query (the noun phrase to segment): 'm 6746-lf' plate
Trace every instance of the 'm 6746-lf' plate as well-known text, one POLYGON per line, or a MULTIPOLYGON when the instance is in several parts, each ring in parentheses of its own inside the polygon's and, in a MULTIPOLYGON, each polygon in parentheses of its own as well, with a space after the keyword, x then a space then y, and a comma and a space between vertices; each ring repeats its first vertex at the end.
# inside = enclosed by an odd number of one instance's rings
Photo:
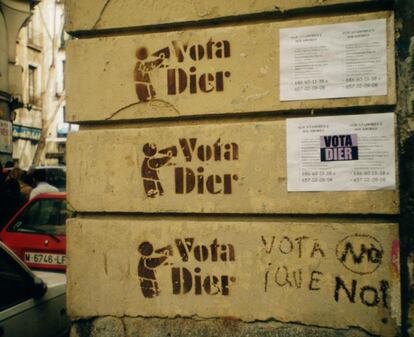
POLYGON ((55 265, 65 265, 66 263, 66 256, 63 254, 50 254, 46 253, 30 252, 26 252, 24 258, 25 256, 25 262, 32 263, 42 264, 55 265))

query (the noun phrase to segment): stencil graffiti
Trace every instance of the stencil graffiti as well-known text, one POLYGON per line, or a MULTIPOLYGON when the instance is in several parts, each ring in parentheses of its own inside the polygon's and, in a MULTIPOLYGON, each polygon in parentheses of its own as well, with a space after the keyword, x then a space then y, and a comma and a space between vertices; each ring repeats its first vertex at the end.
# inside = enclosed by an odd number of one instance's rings
POLYGON ((206 42, 196 43, 192 44, 185 42, 173 40, 170 44, 160 49, 149 55, 149 50, 145 47, 139 47, 136 52, 137 62, 134 71, 134 79, 136 83, 136 91, 139 101, 144 102, 148 102, 156 97, 156 92, 151 81, 150 74, 153 70, 165 68, 165 72, 167 95, 178 95, 184 93, 195 94, 200 93, 223 92, 225 89, 225 79, 231 77, 231 71, 221 70, 210 72, 200 72, 197 68, 197 62, 213 62, 218 59, 231 58, 231 51, 230 42, 226 40, 215 41, 211 38, 206 42))
POLYGON ((218 194, 228 195, 233 193, 235 183, 239 180, 239 175, 232 173, 214 173, 214 167, 207 170, 205 166, 208 162, 213 162, 217 165, 221 163, 230 162, 239 160, 239 144, 232 142, 224 144, 220 138, 216 139, 213 144, 200 144, 197 138, 180 138, 178 141, 178 146, 171 146, 159 151, 154 143, 148 143, 144 144, 143 149, 144 157, 141 168, 141 175, 146 195, 151 198, 164 195, 164 189, 160 181, 159 173, 159 169, 168 165, 174 165, 173 185, 175 194, 188 194, 192 193, 217 195, 218 194), (194 163, 195 167, 190 164, 194 163))
MULTIPOLYGON (((380 324, 389 324, 390 321, 386 315, 390 308, 391 284, 383 270, 375 273, 382 265, 384 258, 384 249, 380 241, 371 235, 361 233, 357 233, 341 238, 337 244, 316 235, 290 235, 284 232, 275 235, 265 234, 256 236, 256 241, 252 245, 243 239, 238 247, 249 248, 240 258, 237 245, 217 238, 176 237, 166 246, 155 250, 149 240, 141 243, 138 248, 140 255, 138 266, 138 278, 142 293, 145 298, 153 298, 161 295, 187 297, 216 296, 220 297, 241 296, 245 292, 257 291, 257 296, 263 296, 263 301, 281 298, 295 300, 296 296, 311 299, 321 296, 331 305, 345 304, 353 306, 363 306, 362 310, 373 308, 386 308, 380 311, 380 324), (243 269, 244 265, 248 270, 243 269)), ((194 148, 184 157, 191 161, 195 155, 194 151, 196 142, 190 148, 194 148)), ((395 245, 389 244, 389 251, 391 260, 391 248, 395 245)), ((234 157, 228 156, 229 160, 234 157)))
POLYGON ((147 48, 143 47, 139 47, 136 52, 136 56, 138 60, 135 67, 134 72, 134 79, 136 83, 136 93, 139 101, 146 102, 154 98, 155 98, 156 94, 155 90, 151 82, 150 73, 153 70, 160 67, 164 59, 164 54, 160 54, 160 56, 156 57, 153 55, 149 56, 147 48))
POLYGON ((174 245, 169 245, 154 251, 152 244, 147 241, 140 244, 138 249, 141 255, 138 266, 138 275, 142 292, 145 298, 152 298, 160 294, 159 285, 156 278, 155 269, 159 267, 161 273, 170 273, 171 286, 169 292, 174 295, 184 295, 188 294, 201 295, 216 295, 229 296, 231 287, 236 282, 236 278, 226 273, 218 274, 207 271, 201 266, 204 264, 209 265, 211 269, 210 264, 233 263, 236 259, 235 247, 231 244, 220 244, 216 238, 209 244, 195 244, 195 238, 178 238, 174 240, 174 245), (186 266, 191 263, 191 267, 186 266))
POLYGON ((172 253, 171 246, 167 246, 154 251, 153 245, 147 241, 140 244, 138 250, 141 255, 138 265, 138 275, 140 283, 141 290, 144 297, 148 298, 152 298, 159 295, 159 289, 157 280, 156 275, 156 268, 163 264, 172 253))
POLYGON ((145 157, 142 163, 141 170, 141 174, 143 181, 144 188, 145 192, 148 197, 153 198, 157 196, 161 196, 164 194, 164 190, 161 184, 159 177, 158 170, 162 167, 168 164, 171 159, 177 155, 177 148, 174 146, 167 148, 158 151, 156 144, 152 143, 146 143, 143 147, 143 152, 145 157), (156 157, 157 154, 161 154, 161 156, 156 157))

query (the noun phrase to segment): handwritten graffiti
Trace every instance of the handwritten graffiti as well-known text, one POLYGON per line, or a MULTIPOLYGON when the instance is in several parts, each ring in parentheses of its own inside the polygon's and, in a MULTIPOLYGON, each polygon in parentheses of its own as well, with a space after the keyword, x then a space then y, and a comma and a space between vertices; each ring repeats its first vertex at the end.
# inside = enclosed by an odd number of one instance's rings
POLYGON ((156 277, 156 273, 155 269, 161 265, 167 260, 168 256, 172 256, 172 251, 171 246, 167 246, 154 251, 153 245, 147 241, 140 244, 138 250, 142 254, 138 264, 138 275, 140 283, 141 290, 144 297, 148 298, 152 298, 159 295, 159 291, 158 284, 156 277))
POLYGON ((273 264, 269 264, 268 268, 265 273, 264 291, 267 292, 272 283, 281 288, 288 288, 297 289, 306 288, 310 291, 317 291, 321 289, 320 284, 321 278, 324 274, 320 271, 316 270, 309 271, 304 268, 295 268, 289 267, 285 265, 279 265, 275 267, 271 267, 273 264))
POLYGON ((335 278, 335 289, 334 298, 336 302, 340 302, 341 294, 352 303, 357 303, 357 301, 369 307, 373 307, 382 304, 383 307, 388 308, 388 295, 389 283, 385 280, 381 280, 377 286, 370 285, 366 285, 360 286, 359 283, 362 282, 354 279, 347 283, 341 277, 337 276, 335 278))
MULTIPOLYGON (((297 236, 293 237, 287 236, 262 236, 261 237, 262 248, 267 256, 277 256, 300 260, 305 259, 321 259, 325 258, 325 251, 322 247, 318 239, 307 237, 309 236, 297 236)), ((307 289, 310 291, 317 291, 321 289, 320 283, 324 274, 318 270, 309 270, 309 268, 294 267, 284 264, 269 262, 264 277, 264 291, 268 292, 272 284, 280 288, 303 289, 307 289)))
MULTIPOLYGON (((388 324, 387 316, 390 310, 391 292, 392 284, 383 273, 370 276, 382 262, 384 254, 382 246, 376 238, 365 234, 354 234, 346 236, 336 245, 311 235, 302 235, 296 231, 294 236, 285 231, 277 235, 266 234, 257 236, 254 244, 250 247, 243 239, 240 246, 247 247, 242 256, 238 255, 238 247, 233 242, 225 241, 215 238, 208 239, 191 236, 175 237, 169 242, 161 244, 155 250, 153 240, 146 240, 139 244, 138 281, 143 298, 152 299, 164 296, 171 298, 178 297, 182 300, 214 296, 226 300, 230 297, 242 296, 243 291, 257 291, 257 296, 263 296, 263 301, 291 298, 293 302, 298 296, 303 296, 298 302, 322 297, 331 305, 345 305, 349 307, 359 306, 358 312, 369 310, 370 314, 380 312, 382 324, 388 324)), ((190 161, 197 157, 196 142, 189 146, 194 149, 187 153, 187 157, 190 161)), ((168 149, 165 153, 174 150, 168 149)))
POLYGON ((157 146, 152 143, 146 143, 143 147, 143 152, 145 156, 141 168, 141 174, 143 181, 145 191, 147 196, 152 198, 164 195, 164 190, 161 184, 158 171, 161 167, 174 164, 170 161, 175 157, 174 179, 173 184, 176 186, 174 190, 176 194, 188 194, 194 192, 198 194, 232 194, 235 182, 239 181, 239 175, 230 173, 209 174, 203 165, 208 162, 213 162, 218 163, 222 162, 235 161, 239 159, 239 145, 233 142, 229 143, 223 143, 219 137, 213 144, 199 144, 197 138, 180 138, 178 141, 179 146, 171 146, 165 149, 157 151, 157 146), (198 163, 197 167, 188 167, 188 164, 194 162, 198 163), (178 166, 179 159, 186 164, 184 166, 178 166))
POLYGON ((325 257, 325 252, 322 248, 320 243, 318 239, 311 238, 306 236, 291 237, 285 236, 281 236, 279 239, 275 236, 261 236, 262 244, 266 254, 279 253, 285 255, 291 254, 301 258, 305 256, 312 258, 321 257, 325 257))
POLYGON ((365 274, 370 274, 376 271, 379 267, 381 265, 384 253, 380 242, 375 238, 371 236, 362 234, 355 234, 346 237, 337 244, 336 251, 336 256, 343 266, 354 273, 362 275, 365 274))

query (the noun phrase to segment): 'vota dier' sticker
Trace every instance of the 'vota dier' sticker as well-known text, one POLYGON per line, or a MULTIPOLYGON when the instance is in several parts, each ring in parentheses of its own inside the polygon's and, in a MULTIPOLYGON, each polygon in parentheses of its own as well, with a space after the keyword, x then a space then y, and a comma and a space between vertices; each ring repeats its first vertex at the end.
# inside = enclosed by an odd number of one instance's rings
POLYGON ((287 120, 287 157, 288 191, 348 191, 394 189, 396 184, 394 121, 395 117, 393 113, 372 114, 302 118, 292 118, 287 120))
POLYGON ((349 134, 345 135, 334 135, 320 136, 321 150, 320 148, 321 160, 323 162, 333 161, 352 160, 358 160, 358 153, 357 134, 349 134))

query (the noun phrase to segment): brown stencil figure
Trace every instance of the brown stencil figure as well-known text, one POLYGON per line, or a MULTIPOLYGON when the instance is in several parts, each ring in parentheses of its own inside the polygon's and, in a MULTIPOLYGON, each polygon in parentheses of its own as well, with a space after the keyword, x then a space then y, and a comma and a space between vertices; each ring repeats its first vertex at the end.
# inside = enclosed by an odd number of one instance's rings
POLYGON ((141 175, 143 179, 144 190, 145 190, 147 196, 153 198, 157 196, 162 196, 164 193, 158 174, 158 169, 166 165, 171 159, 177 155, 177 148, 174 146, 158 151, 156 145, 152 143, 146 143, 143 147, 143 151, 145 158, 142 163, 141 171, 141 175), (155 157, 157 152, 164 155, 159 157, 155 157))
POLYGON ((140 244, 138 251, 142 254, 138 264, 138 276, 140 281, 140 285, 143 296, 147 298, 152 298, 159 295, 159 290, 155 269, 165 262, 168 257, 172 255, 172 249, 170 245, 159 249, 155 251, 156 255, 152 257, 154 251, 153 245, 149 242, 145 241, 140 244))
POLYGON ((154 98, 156 94, 152 84, 151 85, 150 72, 154 69, 160 67, 165 55, 161 53, 158 58, 154 58, 151 60, 148 59, 148 51, 146 47, 141 47, 137 49, 136 54, 138 61, 136 64, 134 71, 134 79, 136 83, 136 93, 138 97, 139 101, 146 102, 154 98))

